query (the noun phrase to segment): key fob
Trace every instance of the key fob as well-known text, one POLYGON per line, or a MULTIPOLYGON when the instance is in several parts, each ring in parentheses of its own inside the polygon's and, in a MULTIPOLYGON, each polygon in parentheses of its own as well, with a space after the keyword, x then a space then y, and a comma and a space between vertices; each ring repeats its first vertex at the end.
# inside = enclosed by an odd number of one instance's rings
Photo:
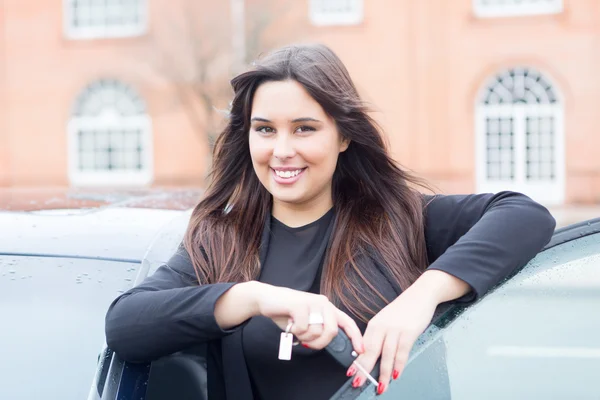
POLYGON ((356 357, 350 340, 343 330, 339 328, 337 336, 329 343, 329 345, 324 349, 332 356, 345 368, 349 368, 353 362, 356 357))
MULTIPOLYGON (((342 329, 339 329, 336 336, 325 349, 326 351, 344 367, 349 368, 358 355, 354 350, 351 341, 342 329)), ((379 375, 379 360, 371 372, 371 375, 375 377, 379 375)))

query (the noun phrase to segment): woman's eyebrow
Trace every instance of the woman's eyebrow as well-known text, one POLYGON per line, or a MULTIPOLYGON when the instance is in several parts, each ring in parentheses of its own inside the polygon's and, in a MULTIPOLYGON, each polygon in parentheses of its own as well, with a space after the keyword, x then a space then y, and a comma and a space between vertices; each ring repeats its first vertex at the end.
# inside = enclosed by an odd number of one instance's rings
POLYGON ((291 121, 289 121, 293 123, 304 122, 322 122, 318 120, 310 117, 304 117, 302 118, 298 118, 291 121))
POLYGON ((271 123, 271 121, 267 119, 259 117, 253 117, 252 119, 251 117, 251 122, 257 121, 262 122, 271 123))
MULTIPOLYGON (((309 117, 303 117, 301 118, 297 118, 293 120, 289 121, 292 123, 305 122, 320 122, 322 121, 309 117)), ((251 117, 251 122, 256 122, 254 121, 261 122, 269 123, 273 122, 265 118, 259 117, 253 117, 252 119, 251 117)))

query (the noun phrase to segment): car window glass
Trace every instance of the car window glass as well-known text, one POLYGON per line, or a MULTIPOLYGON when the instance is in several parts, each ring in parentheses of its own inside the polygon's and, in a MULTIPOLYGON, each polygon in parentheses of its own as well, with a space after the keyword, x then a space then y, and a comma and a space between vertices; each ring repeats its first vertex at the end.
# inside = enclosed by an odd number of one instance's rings
POLYGON ((71 259, 56 257, 23 257, 0 255, 0 359, 0 374, 2 381, 0 388, 0 399, 32 399, 36 398, 78 400, 87 398, 96 370, 98 357, 104 342, 104 316, 109 305, 121 292, 131 287, 141 264, 87 259, 71 259))
MULTIPOLYGON (((408 365, 399 380, 392 383, 383 398, 438 399, 574 399, 598 399, 600 392, 600 241, 599 233, 556 246, 540 254, 512 279, 467 310, 443 330, 433 329, 414 348, 408 365)), ((360 399, 373 398, 370 390, 360 395, 360 399)))

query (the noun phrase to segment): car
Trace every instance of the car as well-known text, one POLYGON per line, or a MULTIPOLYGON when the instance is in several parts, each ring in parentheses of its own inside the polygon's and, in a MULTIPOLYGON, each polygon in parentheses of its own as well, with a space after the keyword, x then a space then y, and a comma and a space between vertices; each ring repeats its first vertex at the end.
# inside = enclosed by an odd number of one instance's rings
MULTIPOLYGON (((400 399, 567 399, 600 399, 600 272, 600 218, 571 225, 557 230, 550 241, 536 257, 475 303, 467 307, 456 304, 441 305, 428 329, 422 334, 412 350, 409 361, 400 379, 393 382, 381 398, 400 399)), ((148 364, 128 364, 108 348, 104 349, 89 399, 206 399, 206 364, 201 344, 196 348, 168 356, 148 364)), ((350 378, 331 399, 374 399, 376 389, 368 383, 362 390, 351 388, 350 378)), ((145 276, 142 270, 135 281, 141 281, 145 276)))
POLYGON ((199 188, 171 189, 13 189, 0 189, 0 303, 1 326, 0 333, 0 399, 84 399, 88 397, 104 341, 104 319, 108 306, 119 294, 132 287, 137 276, 144 275, 162 261, 161 254, 169 254, 176 248, 186 227, 191 210, 203 194, 199 188))
MULTIPOLYGON (((139 283, 169 259, 181 241, 194 205, 202 193, 184 190, 141 193, 79 192, 30 205, 31 210, 0 212, 0 223, 4 228, 0 248, 0 311, 7 328, 0 330, 3 384, 0 388, 0 398, 47 398, 105 400, 207 399, 205 350, 202 345, 144 364, 127 363, 107 347, 104 338, 104 318, 108 305, 119 293, 139 283)), ((380 397, 394 399, 599 399, 600 391, 600 218, 577 223, 557 230, 550 241, 536 257, 472 305, 445 304, 440 306, 431 324, 416 343, 402 376, 380 397)), ((370 399, 375 397, 375 389, 370 383, 360 390, 352 388, 349 380, 332 399, 370 399)))

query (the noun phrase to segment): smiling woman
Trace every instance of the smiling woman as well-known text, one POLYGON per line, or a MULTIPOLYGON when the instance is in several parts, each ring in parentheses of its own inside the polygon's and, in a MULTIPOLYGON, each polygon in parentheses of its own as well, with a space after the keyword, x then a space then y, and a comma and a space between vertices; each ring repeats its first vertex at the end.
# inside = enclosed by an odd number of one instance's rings
POLYGON ((252 123, 249 138, 249 148, 253 166, 260 182, 273 196, 272 216, 291 226, 301 225, 307 211, 316 219, 332 207, 332 181, 339 154, 348 148, 349 141, 341 136, 334 121, 296 80, 267 82, 258 88, 255 94, 252 106, 252 123))
POLYGON ((107 344, 127 361, 147 361, 206 342, 208 350, 208 394, 210 399, 318 399, 331 397, 350 377, 355 388, 363 387, 379 358, 381 371, 375 378, 377 394, 386 392, 390 380, 399 378, 418 334, 427 327, 438 304, 450 301, 472 302, 532 258, 550 238, 556 223, 546 209, 522 194, 509 192, 475 195, 429 196, 416 191, 421 181, 399 167, 388 153, 380 131, 359 96, 346 68, 330 49, 321 45, 286 46, 258 61, 252 69, 232 79, 234 94, 228 124, 216 141, 211 184, 199 204, 194 209, 182 244, 172 259, 143 282, 114 301, 106 317, 107 344), (336 336, 339 328, 345 331, 359 357, 350 368, 341 367, 324 349, 336 336))

